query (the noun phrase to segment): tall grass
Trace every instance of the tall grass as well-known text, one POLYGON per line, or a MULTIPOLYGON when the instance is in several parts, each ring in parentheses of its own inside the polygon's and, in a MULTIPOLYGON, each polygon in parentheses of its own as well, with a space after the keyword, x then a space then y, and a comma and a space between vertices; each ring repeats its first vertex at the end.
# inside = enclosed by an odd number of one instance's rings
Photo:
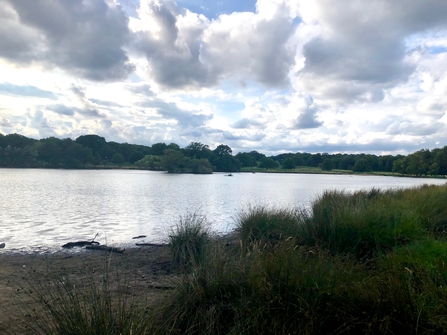
POLYGON ((410 241, 428 236, 442 235, 447 228, 447 196, 447 186, 425 186, 417 188, 381 191, 376 189, 368 191, 359 191, 351 194, 341 191, 327 191, 313 202, 311 213, 300 227, 299 235, 303 244, 316 245, 328 249, 333 253, 348 252, 354 254, 359 258, 369 258, 381 253, 390 251, 397 246, 404 245, 410 241))
POLYGON ((228 249, 219 244, 205 252, 200 267, 193 266, 173 295, 158 308, 153 320, 155 333, 206 334, 423 334, 447 332, 447 245, 441 231, 445 225, 444 208, 447 187, 424 187, 405 190, 344 192, 328 191, 314 201, 310 212, 262 207, 255 207, 239 214, 237 224, 241 244, 228 249))
POLYGON ((240 238, 245 248, 257 243, 273 243, 288 239, 288 238, 297 236, 298 227, 302 220, 302 211, 293 209, 282 208, 262 206, 258 205, 258 206, 249 207, 248 210, 243 210, 239 212, 236 218, 236 229, 239 233, 240 238))
POLYGON ((195 266, 198 266, 204 256, 205 250, 209 241, 210 234, 209 225, 205 216, 196 213, 192 213, 180 218, 179 222, 172 228, 169 237, 169 244, 172 256, 172 265, 182 270, 186 270, 195 266))

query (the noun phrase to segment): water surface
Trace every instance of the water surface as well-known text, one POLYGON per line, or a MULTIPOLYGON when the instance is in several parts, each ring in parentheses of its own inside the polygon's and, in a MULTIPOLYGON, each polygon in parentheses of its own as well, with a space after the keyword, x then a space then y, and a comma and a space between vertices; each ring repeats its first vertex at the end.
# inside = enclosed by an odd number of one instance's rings
POLYGON ((122 170, 61 170, 39 169, 0 169, 0 243, 5 241, 8 251, 57 251, 62 244, 71 241, 91 239, 98 233, 97 241, 108 244, 129 246, 135 243, 134 236, 146 235, 145 242, 160 242, 165 240, 171 226, 178 222, 179 217, 195 212, 205 215, 215 231, 223 233, 231 230, 234 226, 234 219, 238 212, 249 205, 308 206, 313 199, 327 189, 336 189, 350 191, 362 189, 408 187, 424 184, 443 184, 446 180, 369 176, 243 173, 234 173, 232 178, 219 173, 209 175, 169 174, 162 172, 122 170))

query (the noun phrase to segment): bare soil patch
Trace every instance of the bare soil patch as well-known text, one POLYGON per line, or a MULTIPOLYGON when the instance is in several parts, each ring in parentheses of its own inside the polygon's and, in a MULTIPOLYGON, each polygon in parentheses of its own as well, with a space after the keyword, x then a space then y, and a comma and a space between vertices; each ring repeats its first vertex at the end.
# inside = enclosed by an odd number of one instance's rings
POLYGON ((27 314, 30 310, 41 308, 32 291, 35 286, 64 281, 81 288, 94 280, 101 281, 107 271, 112 287, 125 282, 129 289, 129 294, 134 296, 143 297, 142 303, 149 303, 166 296, 174 286, 177 275, 171 271, 169 249, 165 246, 144 246, 126 250, 122 253, 105 252, 100 250, 88 250, 64 252, 51 254, 9 254, 0 252, 0 334, 20 334, 15 330, 26 323, 27 314))

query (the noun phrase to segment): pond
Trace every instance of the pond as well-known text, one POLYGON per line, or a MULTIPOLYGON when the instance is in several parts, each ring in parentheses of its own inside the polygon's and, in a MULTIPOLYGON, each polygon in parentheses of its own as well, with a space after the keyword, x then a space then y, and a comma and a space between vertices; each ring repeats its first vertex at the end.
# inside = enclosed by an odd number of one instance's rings
POLYGON ((179 217, 194 213, 205 215, 214 231, 224 233, 232 230, 238 212, 252 205, 267 205, 285 207, 309 206, 313 199, 327 189, 334 189, 350 191, 375 188, 383 189, 409 187, 424 184, 444 184, 446 179, 407 178, 353 175, 283 174, 257 173, 233 173, 233 177, 218 173, 210 175, 170 174, 163 172, 127 170, 62 170, 40 169, 0 169, 0 242, 6 242, 6 250, 13 252, 49 252, 60 250, 60 246, 68 241, 90 240, 98 233, 96 240, 103 244, 118 246, 134 246, 133 236, 146 235, 140 242, 165 242, 171 226, 177 224, 179 217))

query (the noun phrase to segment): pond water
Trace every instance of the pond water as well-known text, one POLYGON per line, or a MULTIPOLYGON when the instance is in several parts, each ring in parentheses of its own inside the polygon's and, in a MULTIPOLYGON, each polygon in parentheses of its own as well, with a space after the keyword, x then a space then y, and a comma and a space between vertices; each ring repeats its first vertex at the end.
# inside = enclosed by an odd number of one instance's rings
POLYGON ((334 189, 350 191, 375 188, 383 189, 409 187, 424 184, 445 184, 445 179, 406 178, 371 176, 246 173, 233 173, 232 178, 219 173, 210 175, 168 174, 163 172, 122 170, 61 170, 39 169, 0 169, 0 242, 6 242, 5 252, 53 252, 66 242, 92 239, 98 233, 97 241, 116 246, 132 246, 135 242, 132 237, 140 235, 147 235, 140 242, 165 242, 171 226, 177 224, 179 217, 194 213, 205 215, 215 232, 224 233, 232 230, 238 212, 252 205, 268 205, 286 207, 309 206, 313 199, 327 189, 334 189))

